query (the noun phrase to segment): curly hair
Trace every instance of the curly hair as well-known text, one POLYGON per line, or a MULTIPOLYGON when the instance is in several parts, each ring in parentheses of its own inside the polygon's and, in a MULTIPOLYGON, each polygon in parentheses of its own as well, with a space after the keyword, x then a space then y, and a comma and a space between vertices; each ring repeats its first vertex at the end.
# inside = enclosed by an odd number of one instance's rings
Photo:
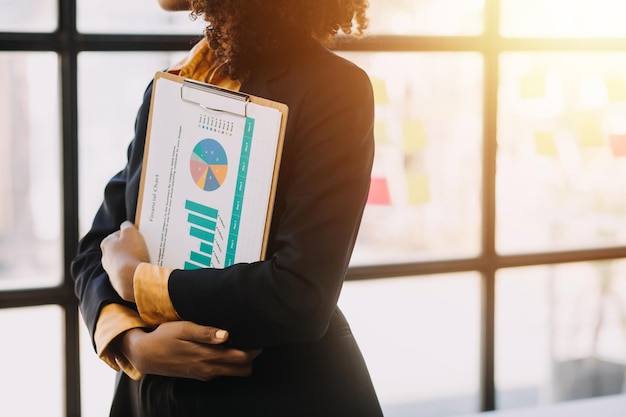
POLYGON ((369 5, 367 0, 189 0, 193 18, 202 16, 208 24, 205 31, 209 44, 219 60, 224 62, 222 73, 234 79, 244 80, 248 77, 256 62, 268 54, 290 45, 298 45, 307 39, 316 39, 328 46, 339 33, 360 37, 369 24, 366 12, 369 5))

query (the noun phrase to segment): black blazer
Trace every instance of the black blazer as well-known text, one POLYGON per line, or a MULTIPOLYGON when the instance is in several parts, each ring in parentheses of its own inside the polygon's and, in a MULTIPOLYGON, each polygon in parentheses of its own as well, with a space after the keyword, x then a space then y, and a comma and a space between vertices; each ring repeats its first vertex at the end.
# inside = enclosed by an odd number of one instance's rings
MULTIPOLYGON (((303 48, 288 50, 266 58, 249 80, 243 83, 240 91, 287 104, 290 109, 266 260, 250 264, 239 264, 223 269, 175 270, 170 277, 169 290, 174 307, 183 319, 227 329, 233 346, 244 348, 264 348, 263 353, 256 359, 252 376, 247 378, 219 378, 207 383, 156 377, 144 377, 143 390, 174 389, 192 395, 195 406, 203 415, 340 416, 378 416, 381 412, 364 363, 347 324, 336 305, 355 240, 368 191, 373 153, 373 95, 368 77, 362 70, 315 42, 303 48), (219 403, 226 407, 219 412, 219 403)), ((109 303, 125 304, 112 288, 101 265, 100 241, 127 219, 134 221, 151 91, 151 85, 146 91, 136 121, 136 134, 128 150, 128 164, 107 184, 103 202, 87 235, 81 240, 72 270, 81 311, 92 336, 101 307, 109 303)))

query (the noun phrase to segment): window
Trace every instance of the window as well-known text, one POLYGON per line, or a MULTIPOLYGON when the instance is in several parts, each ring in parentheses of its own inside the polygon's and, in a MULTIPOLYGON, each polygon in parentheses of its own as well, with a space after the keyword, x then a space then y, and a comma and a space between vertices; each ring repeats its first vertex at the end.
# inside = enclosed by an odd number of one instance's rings
MULTIPOLYGON (((626 10, 622 0, 371 0, 371 30, 364 40, 336 43, 337 52, 364 68, 371 77, 376 103, 376 152, 368 203, 340 303, 357 337, 387 416, 451 416, 475 411, 525 406, 621 392, 626 361, 624 258, 626 253, 624 182, 626 177, 626 77, 625 30, 620 18, 626 10)), ((79 237, 88 229, 108 179, 122 167, 143 90, 155 72, 177 61, 202 34, 202 21, 190 22, 188 12, 165 13, 154 0, 25 0, 20 2, 0 0, 0 237, 0 325, 11 336, 0 347, 0 356, 15 358, 0 378, 3 389, 16 394, 0 404, 0 415, 98 416, 107 413, 115 375, 96 357, 77 309, 69 268, 79 237), (30 369, 46 369, 38 387, 18 383, 30 376, 22 370, 26 360, 30 369), (37 402, 27 401, 31 391, 45 392, 37 402)))

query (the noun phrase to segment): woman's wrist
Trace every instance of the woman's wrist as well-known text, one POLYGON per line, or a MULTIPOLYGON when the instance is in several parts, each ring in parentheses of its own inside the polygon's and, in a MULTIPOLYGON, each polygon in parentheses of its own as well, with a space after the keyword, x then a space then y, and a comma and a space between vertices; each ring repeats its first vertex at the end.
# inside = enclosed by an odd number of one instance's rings
POLYGON ((122 333, 115 338, 112 343, 117 352, 124 356, 131 361, 131 354, 137 350, 132 348, 138 341, 141 336, 145 333, 143 329, 139 328, 132 328, 122 333))

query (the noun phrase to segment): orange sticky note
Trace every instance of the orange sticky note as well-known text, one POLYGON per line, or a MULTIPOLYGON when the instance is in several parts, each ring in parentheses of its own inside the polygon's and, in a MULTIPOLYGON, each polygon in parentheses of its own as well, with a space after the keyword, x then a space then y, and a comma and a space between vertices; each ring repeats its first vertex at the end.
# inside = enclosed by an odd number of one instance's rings
POLYGON ((413 153, 425 149, 425 136, 424 127, 420 120, 414 119, 404 120, 402 126, 403 130, 404 148, 404 152, 407 154, 413 153))
POLYGON ((524 99, 543 98, 546 96, 547 73, 543 70, 535 69, 528 72, 521 77, 519 86, 520 90, 520 97, 524 99))
POLYGON ((618 134, 614 134, 610 136, 610 144, 612 152, 615 157, 621 157, 626 156, 626 134, 616 135, 618 134))
POLYGON ((409 204, 422 204, 426 203, 430 201, 430 195, 429 180, 426 174, 419 173, 417 174, 408 174, 407 176, 408 198, 409 204))
POLYGON ((552 156, 557 155, 557 150, 556 145, 554 140, 554 136, 553 132, 547 131, 539 131, 534 133, 535 145, 536 153, 540 155, 547 155, 552 156))

